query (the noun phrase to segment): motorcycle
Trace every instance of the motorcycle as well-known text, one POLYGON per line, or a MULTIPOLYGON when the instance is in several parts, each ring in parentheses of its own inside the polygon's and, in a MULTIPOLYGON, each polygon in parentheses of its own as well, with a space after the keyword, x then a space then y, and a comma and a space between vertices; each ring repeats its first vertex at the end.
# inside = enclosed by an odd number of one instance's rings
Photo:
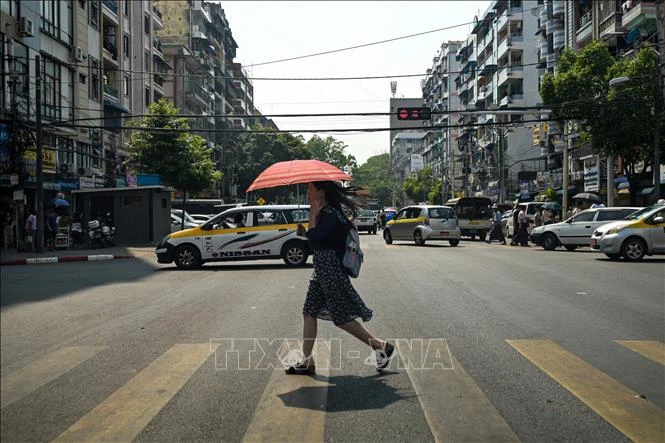
POLYGON ((88 223, 88 229, 89 239, 91 246, 108 247, 114 246, 115 242, 115 236, 116 228, 112 224, 109 212, 104 218, 100 217, 89 222, 88 223))

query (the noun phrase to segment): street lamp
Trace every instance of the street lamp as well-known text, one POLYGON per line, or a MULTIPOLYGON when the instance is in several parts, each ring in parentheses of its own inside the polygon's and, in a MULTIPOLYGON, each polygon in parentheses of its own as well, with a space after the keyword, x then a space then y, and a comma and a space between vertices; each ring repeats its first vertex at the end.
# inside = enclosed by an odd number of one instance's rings
MULTIPOLYGON (((654 97, 654 105, 655 125, 654 132, 653 173, 654 193, 657 199, 661 198, 660 175, 660 119, 658 113, 659 109, 659 99, 660 91, 656 89, 656 94, 654 97)), ((631 77, 627 77, 618 77, 610 79, 608 85, 612 88, 628 82, 632 80, 631 77)), ((608 190, 608 196, 609 194, 609 188, 608 190)))

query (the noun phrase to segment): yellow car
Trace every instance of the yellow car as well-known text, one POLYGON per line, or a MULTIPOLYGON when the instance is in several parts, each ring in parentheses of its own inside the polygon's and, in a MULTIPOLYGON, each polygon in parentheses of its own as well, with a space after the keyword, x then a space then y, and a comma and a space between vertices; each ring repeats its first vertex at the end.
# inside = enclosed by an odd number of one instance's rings
POLYGON ((611 259, 616 260, 621 257, 630 261, 639 261, 646 255, 660 255, 665 254, 665 205, 653 205, 628 216, 623 220, 603 225, 596 229, 591 238, 591 249, 605 253, 611 259))
POLYGON ((204 262, 268 259, 282 258, 288 266, 303 266, 311 253, 306 238, 297 235, 296 230, 298 223, 308 226, 309 205, 266 205, 264 206, 246 206, 230 209, 219 214, 199 226, 172 233, 161 240, 155 251, 159 263, 175 263, 178 268, 185 269, 199 268, 204 262))
POLYGON ((395 217, 386 224, 383 235, 386 244, 392 244, 394 240, 401 240, 414 241, 416 245, 421 246, 429 240, 441 240, 448 241, 451 246, 456 246, 460 243, 461 232, 455 211, 449 206, 416 205, 403 208, 397 213, 395 217))

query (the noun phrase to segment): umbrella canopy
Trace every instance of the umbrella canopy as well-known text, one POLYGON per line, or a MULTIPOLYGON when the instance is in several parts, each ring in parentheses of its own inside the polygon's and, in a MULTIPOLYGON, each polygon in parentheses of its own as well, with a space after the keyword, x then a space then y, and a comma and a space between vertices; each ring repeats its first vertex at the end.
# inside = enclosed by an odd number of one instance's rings
POLYGON ((314 181, 350 181, 352 177, 331 164, 317 160, 291 160, 293 161, 280 162, 273 164, 260 173, 246 191, 249 192, 254 190, 301 183, 306 183, 314 181))
POLYGON ((582 192, 584 193, 579 193, 574 196, 573 195, 573 199, 589 200, 590 201, 597 202, 601 202, 601 201, 600 197, 595 194, 586 192, 582 192))
POLYGON ((62 198, 57 198, 53 200, 53 205, 57 207, 69 207, 70 205, 70 203, 66 200, 62 198))
POLYGON ((556 202, 547 202, 542 205, 543 210, 544 209, 548 209, 551 210, 558 211, 562 210, 562 205, 556 202))

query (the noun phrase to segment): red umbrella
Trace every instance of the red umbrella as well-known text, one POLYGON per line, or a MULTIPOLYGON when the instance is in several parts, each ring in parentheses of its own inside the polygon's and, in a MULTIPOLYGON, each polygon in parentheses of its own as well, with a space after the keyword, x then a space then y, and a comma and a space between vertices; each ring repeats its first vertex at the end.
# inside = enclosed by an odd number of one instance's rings
POLYGON ((331 164, 317 160, 292 160, 273 164, 260 173, 246 191, 249 192, 259 189, 316 181, 350 181, 352 177, 331 164))

